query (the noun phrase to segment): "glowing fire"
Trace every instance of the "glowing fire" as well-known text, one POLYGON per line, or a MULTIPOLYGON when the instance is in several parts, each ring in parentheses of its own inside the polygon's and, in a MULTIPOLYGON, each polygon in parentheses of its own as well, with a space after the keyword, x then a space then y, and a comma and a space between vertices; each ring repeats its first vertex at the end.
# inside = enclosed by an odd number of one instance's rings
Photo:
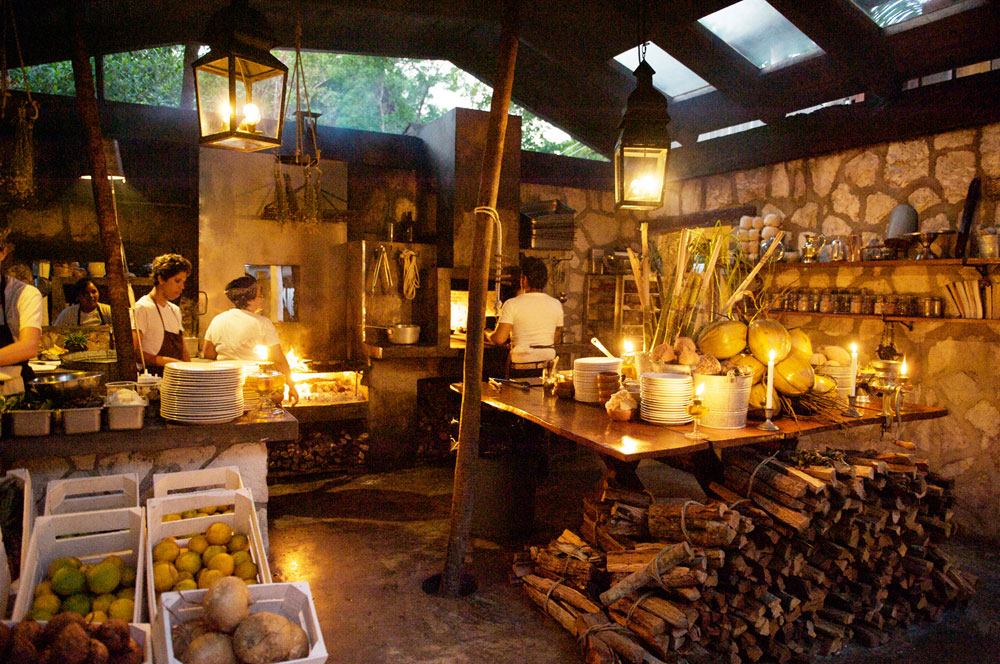
POLYGON ((290 348, 286 356, 287 361, 292 372, 308 372, 308 367, 304 361, 295 354, 294 348, 290 348))
POLYGON ((450 310, 451 314, 450 321, 450 326, 453 331, 459 331, 464 332, 467 326, 468 312, 468 293, 461 291, 452 291, 451 294, 450 310))

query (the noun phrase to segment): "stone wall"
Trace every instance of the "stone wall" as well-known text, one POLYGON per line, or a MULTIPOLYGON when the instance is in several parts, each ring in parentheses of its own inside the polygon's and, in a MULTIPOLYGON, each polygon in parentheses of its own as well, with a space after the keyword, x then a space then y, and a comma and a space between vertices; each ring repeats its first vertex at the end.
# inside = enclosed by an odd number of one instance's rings
MULTIPOLYGON (((878 145, 741 171, 669 183, 665 207, 652 213, 614 213, 612 193, 527 184, 521 190, 522 202, 559 198, 575 209, 581 230, 571 263, 570 298, 566 304, 567 330, 579 339, 582 331, 582 290, 589 248, 610 248, 626 241, 638 249, 638 221, 753 203, 761 214, 773 212, 784 217, 792 246, 798 247, 803 232, 822 232, 829 237, 861 233, 865 240, 885 234, 891 209, 902 202, 917 208, 921 229, 957 229, 970 179, 980 176, 985 188, 976 224, 989 226, 1000 221, 1000 125, 991 125, 878 145)), ((905 425, 903 438, 916 442, 918 455, 929 459, 931 468, 956 480, 957 516, 967 533, 1000 540, 1000 410, 1000 374, 992 360, 1000 349, 1000 323, 983 321, 956 323, 917 322, 911 331, 896 324, 894 340, 913 368, 913 401, 948 408, 951 414, 945 419, 905 425)), ((972 268, 921 265, 901 268, 829 268, 782 271, 779 283, 805 287, 858 287, 882 293, 932 294, 945 297, 944 283, 978 277, 972 268)), ((790 325, 803 325, 816 343, 859 343, 863 361, 872 356, 883 329, 881 321, 792 316, 785 321, 790 325)), ((850 435, 829 434, 809 440, 806 445, 892 446, 873 430, 850 435)))

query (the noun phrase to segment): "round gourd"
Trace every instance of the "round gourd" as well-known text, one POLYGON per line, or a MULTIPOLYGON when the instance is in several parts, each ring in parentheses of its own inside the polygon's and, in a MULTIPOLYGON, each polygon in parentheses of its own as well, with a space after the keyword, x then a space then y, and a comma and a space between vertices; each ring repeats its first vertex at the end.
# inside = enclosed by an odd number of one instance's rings
POLYGON ((746 353, 742 353, 730 359, 731 364, 743 367, 752 371, 753 379, 753 384, 760 384, 766 371, 766 366, 759 361, 752 355, 746 353))
POLYGON ((788 356, 791 350, 791 340, 787 330, 779 321, 764 319, 752 321, 748 327, 747 338, 750 351, 757 360, 766 365, 769 360, 769 353, 772 349, 775 354, 775 363, 780 362, 788 356))
POLYGON ((837 387, 836 382, 831 377, 823 375, 816 374, 814 378, 814 383, 812 389, 812 391, 818 394, 825 394, 833 390, 837 387))
MULTIPOLYGON (((751 388, 749 399, 749 409, 752 411, 762 411, 766 406, 766 400, 767 394, 765 382, 762 382, 755 385, 751 388)), ((776 394, 772 402, 773 411, 772 418, 777 417, 781 412, 781 404, 776 394)), ((754 414, 762 418, 764 417, 763 411, 754 414)))
POLYGON ((791 352, 809 361, 813 353, 812 344, 810 339, 806 333, 800 328, 795 328, 788 331, 791 344, 791 352))
POLYGON ((740 353, 746 347, 747 333, 747 326, 739 321, 724 320, 711 323, 704 328, 697 339, 697 346, 699 351, 720 360, 728 359, 740 353))
POLYGON ((774 386, 777 391, 787 396, 798 396, 811 389, 814 383, 814 372, 807 360, 795 355, 791 355, 775 366, 774 377, 774 386))

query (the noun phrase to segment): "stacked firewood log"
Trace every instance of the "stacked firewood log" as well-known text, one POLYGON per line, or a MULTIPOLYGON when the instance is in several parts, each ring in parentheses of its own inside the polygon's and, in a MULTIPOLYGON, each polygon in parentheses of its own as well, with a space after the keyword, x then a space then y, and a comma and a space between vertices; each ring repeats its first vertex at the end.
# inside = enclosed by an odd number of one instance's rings
POLYGON ((937 544, 953 535, 952 482, 927 471, 926 463, 907 454, 867 452, 785 452, 772 456, 748 448, 727 453, 721 480, 709 487, 714 498, 704 505, 693 502, 654 502, 650 495, 605 485, 585 501, 582 538, 568 531, 545 547, 534 547, 514 564, 531 598, 582 641, 586 662, 634 662, 717 661, 742 662, 807 660, 815 656, 836 653, 852 639, 870 647, 889 641, 893 629, 936 617, 945 607, 968 599, 975 592, 976 578, 959 567, 937 544))

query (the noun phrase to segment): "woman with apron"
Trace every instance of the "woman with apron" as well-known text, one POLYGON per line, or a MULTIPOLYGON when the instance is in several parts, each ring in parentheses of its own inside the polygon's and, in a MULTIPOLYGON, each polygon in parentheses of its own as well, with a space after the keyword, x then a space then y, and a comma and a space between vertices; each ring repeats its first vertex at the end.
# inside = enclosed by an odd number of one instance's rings
MULTIPOLYGON (((37 356, 41 336, 42 294, 33 286, 4 275, 0 277, 0 360, 0 394, 6 395, 24 392, 24 385, 34 378, 34 374, 27 361, 37 356)), ((6 231, 0 234, 0 264, 6 258, 12 247, 6 240, 6 231)))
POLYGON ((94 326, 111 324, 111 311, 109 305, 99 302, 99 291, 93 280, 87 276, 74 285, 74 296, 76 303, 68 306, 57 316, 54 326, 94 326))
POLYGON ((148 371, 161 376, 164 365, 177 361, 190 361, 190 357, 184 345, 181 309, 170 301, 179 298, 193 267, 188 260, 177 254, 165 254, 154 259, 152 266, 153 290, 138 300, 135 306, 136 344, 141 351, 148 371))

